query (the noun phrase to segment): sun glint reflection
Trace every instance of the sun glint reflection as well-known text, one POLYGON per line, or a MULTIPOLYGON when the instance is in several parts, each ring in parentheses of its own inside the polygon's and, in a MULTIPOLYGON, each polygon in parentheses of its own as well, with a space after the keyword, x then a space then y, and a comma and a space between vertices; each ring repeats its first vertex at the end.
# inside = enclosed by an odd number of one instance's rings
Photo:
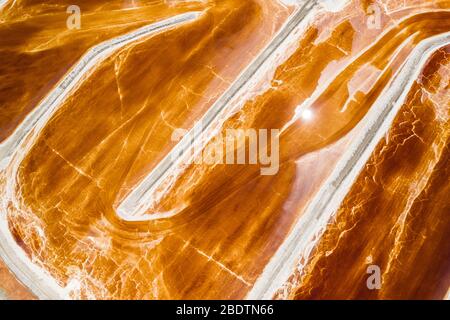
POLYGON ((312 119, 314 115, 313 116, 313 111, 311 109, 307 108, 306 108, 302 110, 300 114, 300 118, 306 121, 308 121, 312 119))

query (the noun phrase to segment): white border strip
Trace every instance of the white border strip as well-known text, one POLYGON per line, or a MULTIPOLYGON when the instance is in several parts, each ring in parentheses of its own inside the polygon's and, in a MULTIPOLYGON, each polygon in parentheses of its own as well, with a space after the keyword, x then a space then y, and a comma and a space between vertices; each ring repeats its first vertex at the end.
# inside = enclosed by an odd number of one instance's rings
MULTIPOLYGON (((92 48, 59 84, 20 125, 11 136, 0 145, 0 170, 13 165, 5 181, 5 186, 15 180, 15 173, 27 151, 33 144, 39 133, 61 104, 75 87, 81 82, 84 75, 94 68, 99 61, 106 58, 119 48, 159 31, 164 30, 195 19, 200 16, 202 12, 190 12, 140 28, 133 32, 108 41, 92 48), (14 157, 22 144, 26 145, 18 156, 14 157)), ((6 212, 0 212, 0 257, 19 280, 26 286, 40 299, 67 299, 67 290, 58 285, 53 277, 37 265, 33 263, 14 239, 8 227, 6 212)), ((5 211, 7 204, 2 204, 5 211)), ((7 192, 12 192, 9 188, 7 192)))
POLYGON ((189 12, 145 26, 127 34, 102 43, 89 50, 84 56, 60 82, 57 86, 24 120, 15 130, 12 135, 0 144, 0 169, 5 168, 10 161, 12 156, 23 141, 27 138, 31 132, 36 136, 46 124, 61 104, 69 95, 76 86, 79 85, 82 79, 87 73, 93 69, 98 62, 108 57, 115 51, 131 43, 158 32, 169 29, 180 24, 192 21, 200 16, 203 12, 189 12))
POLYGON ((3 10, 3 9, 7 4, 9 0, 0 0, 0 11, 3 10))
POLYGON ((282 45, 302 22, 306 16, 317 4, 315 0, 309 0, 301 7, 295 11, 269 44, 240 75, 231 86, 211 107, 190 131, 158 164, 127 196, 121 203, 116 210, 119 217, 126 221, 137 221, 150 220, 153 218, 144 215, 151 203, 150 199, 154 196, 158 187, 171 175, 174 167, 182 167, 183 160, 187 155, 191 154, 190 149, 194 146, 196 141, 202 141, 201 136, 210 128, 214 126, 214 122, 218 120, 228 104, 240 93, 245 86, 265 64, 267 60, 275 54, 277 49, 282 45))
POLYGON ((314 246, 320 237, 331 218, 338 208, 379 142, 388 131, 414 83, 422 71, 423 67, 430 57, 437 49, 450 43, 450 32, 424 40, 418 45, 397 74, 392 84, 381 96, 371 108, 362 123, 366 123, 364 132, 359 141, 355 141, 339 162, 331 175, 307 208, 304 214, 295 225, 288 237, 280 247, 270 261, 246 298, 250 300, 259 299, 271 299, 278 290, 282 288, 299 264, 300 257, 308 258, 314 246), (317 241, 313 240, 316 235, 317 241))
POLYGON ((55 300, 64 299, 65 295, 63 288, 58 285, 53 277, 49 274, 41 269, 38 265, 34 264, 12 237, 5 215, 0 215, 0 258, 17 279, 29 289, 41 300, 55 300))

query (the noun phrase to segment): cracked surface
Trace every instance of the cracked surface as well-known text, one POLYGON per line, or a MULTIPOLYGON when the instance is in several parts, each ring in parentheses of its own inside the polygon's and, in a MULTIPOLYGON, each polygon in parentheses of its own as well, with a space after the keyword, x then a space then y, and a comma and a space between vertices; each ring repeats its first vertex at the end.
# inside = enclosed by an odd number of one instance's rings
POLYGON ((2 107, 0 113, 0 141, 6 139, 29 112, 33 109, 82 56, 91 47, 102 42, 156 21, 190 11, 200 11, 212 6, 215 1, 166 1, 162 0, 152 1, 126 1, 122 0, 106 1, 48 1, 43 2, 26 0, 9 1, 1 12, 0 21, 0 97, 0 103, 2 107), (69 16, 66 12, 67 7, 74 4, 80 6, 82 17, 82 27, 78 29, 67 29, 66 22, 69 16))
MULTIPOLYGON (((445 297, 450 284, 449 262, 450 250, 448 239, 450 228, 449 176, 450 92, 450 45, 438 50, 431 58, 413 87, 388 133, 378 145, 326 230, 302 273, 298 272, 288 285, 291 299, 402 299, 406 297, 413 299, 440 299, 445 297), (377 265, 381 268, 382 285, 380 290, 369 290, 366 285, 368 265, 377 265)), ((280 291, 280 297, 287 292, 280 291)))
MULTIPOLYGON (((28 57, 36 67, 19 73, 15 59, 24 54, 18 44, 0 43, 0 52, 16 51, 1 67, 0 77, 10 78, 0 96, 5 101, 4 118, 0 117, 0 132, 4 140, 31 109, 31 95, 38 102, 88 47, 137 27, 182 12, 197 10, 206 12, 194 21, 131 43, 111 54, 86 75, 36 136, 19 147, 9 165, 0 174, 1 210, 15 239, 31 261, 50 274, 69 297, 79 299, 245 299, 267 265, 353 142, 361 138, 368 113, 421 40, 450 31, 450 1, 380 1, 382 29, 367 28, 367 9, 374 1, 354 1, 336 13, 321 9, 283 43, 277 53, 227 107, 229 112, 219 116, 216 138, 231 128, 280 129, 280 168, 275 176, 260 176, 260 165, 190 165, 174 170, 149 203, 147 215, 170 214, 168 218, 130 222, 121 220, 114 211, 124 198, 177 144, 169 139, 176 128, 190 129, 273 37, 294 10, 275 0, 180 2, 179 6, 166 6, 164 1, 151 1, 121 15, 119 2, 89 1, 86 23, 94 26, 69 35, 56 17, 55 27, 45 31, 46 43, 38 37, 22 36, 21 46, 42 46, 28 57), (49 69, 42 56, 52 60, 57 47, 62 57, 49 69), (305 105, 313 113, 310 121, 300 116, 305 105), (136 24, 123 26, 132 16, 136 24), (99 31, 107 23, 112 30, 99 31), (21 88, 13 92, 8 87, 21 88)), ((317 241, 312 256, 303 257, 302 266, 276 294, 278 298, 442 298, 450 285, 448 260, 448 176, 449 46, 437 50, 414 85, 385 139, 380 142, 322 236, 317 241), (371 293, 365 288, 366 264, 379 264, 383 271, 383 290, 371 293)), ((28 23, 37 26, 41 15, 60 7, 18 2, 0 14, 8 23, 0 28, 0 33, 28 23), (25 19, 20 11, 29 6, 38 14, 25 19)))

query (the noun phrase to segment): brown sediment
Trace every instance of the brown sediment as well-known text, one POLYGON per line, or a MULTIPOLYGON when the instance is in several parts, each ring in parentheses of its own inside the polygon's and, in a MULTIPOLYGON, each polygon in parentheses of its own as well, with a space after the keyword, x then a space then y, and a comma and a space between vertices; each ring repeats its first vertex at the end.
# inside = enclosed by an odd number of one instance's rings
MULTIPOLYGON (((44 263, 56 264, 50 271, 57 270, 59 280, 64 282, 69 277, 76 277, 69 271, 75 259, 88 259, 89 251, 74 253, 84 246, 82 237, 100 236, 109 242, 104 232, 137 238, 129 228, 121 229, 102 218, 109 211, 121 192, 127 193, 126 183, 133 185, 154 166, 171 147, 170 138, 173 128, 188 126, 205 111, 270 39, 287 17, 289 10, 269 2, 247 1, 223 1, 194 22, 128 46, 99 65, 96 69, 67 100, 48 124, 30 153, 36 156, 24 160, 28 169, 19 173, 19 180, 26 182, 27 193, 37 200, 35 209, 46 207, 45 212, 40 218, 48 231, 54 235, 42 240, 29 229, 14 228, 25 220, 17 216, 10 219, 13 232, 17 238, 30 239, 28 253, 48 245, 57 250, 43 251, 50 256, 41 257, 44 263), (74 225, 77 236, 60 237, 61 232, 66 233, 68 225, 74 225), (53 134, 65 127, 64 139, 53 134), (47 171, 58 167, 53 176, 45 178, 47 171), (36 179, 29 180, 27 176, 34 171, 36 179), (54 254, 67 256, 67 260, 56 258, 54 254), (64 197, 63 202, 54 202, 55 198, 64 197), (79 126, 81 118, 84 126, 79 126)), ((171 246, 180 250, 180 259, 184 261, 182 248, 186 245, 175 236, 163 241, 166 250, 160 254, 152 253, 150 248, 163 238, 149 234, 130 243, 112 239, 113 252, 103 259, 96 257, 91 268, 109 277, 115 272, 107 271, 118 267, 114 260, 130 260, 120 268, 134 268, 136 261, 142 260, 143 268, 149 268, 148 274, 139 269, 138 280, 124 280, 124 289, 115 280, 105 286, 105 296, 124 297, 133 296, 135 282, 142 282, 142 289, 134 295, 145 298, 163 298, 176 297, 178 290, 173 290, 169 293, 151 290, 153 281, 159 282, 157 268, 163 265, 171 246), (101 263, 103 270, 97 269, 96 263, 101 263)), ((185 251, 191 262, 195 258, 200 266, 211 269, 210 274, 224 274, 224 278, 237 279, 233 272, 224 270, 222 266, 211 262, 188 246, 185 251)), ((218 297, 218 293, 200 288, 191 291, 185 282, 184 289, 178 293, 180 297, 187 294, 200 296, 199 291, 205 296, 218 297)), ((89 281, 89 276, 83 276, 80 281, 89 281)), ((34 221, 32 228, 42 224, 34 221)), ((239 279, 236 291, 242 286, 239 279)), ((93 284, 85 283, 90 289, 93 284)))
MULTIPOLYGON (((237 112, 224 122, 221 135, 230 128, 280 129, 280 168, 275 176, 260 176, 260 165, 190 165, 181 173, 169 191, 148 210, 149 215, 175 211, 171 218, 126 223, 117 216, 115 208, 175 145, 170 136, 176 128, 190 128, 270 40, 286 19, 289 11, 274 1, 252 1, 231 0, 211 2, 206 13, 194 21, 127 46, 100 63, 59 108, 43 130, 20 164, 15 192, 18 201, 8 203, 7 212, 10 229, 26 252, 62 286, 69 286, 73 298, 109 298, 178 299, 245 298, 269 261, 352 141, 357 138, 365 115, 417 44, 422 40, 450 30, 449 1, 422 4, 411 1, 412 6, 391 15, 384 11, 382 22, 385 29, 368 30, 366 22, 365 2, 355 1, 340 13, 321 13, 296 41, 295 48, 254 85, 236 105, 237 112), (311 120, 295 119, 296 109, 322 85, 324 90, 309 106, 313 116, 311 120)), ((421 138, 435 141, 445 126, 425 112, 410 112, 399 130, 416 130, 416 117, 424 116, 421 138)), ((435 158, 419 144, 413 144, 411 151, 420 159, 404 181, 425 171, 421 164, 429 160, 445 174, 448 167, 443 161, 445 152, 442 146, 435 158)), ((392 259, 387 276, 399 278, 386 292, 376 297, 394 297, 398 286, 413 279, 397 272, 396 259, 392 259)), ((442 218, 439 225, 428 226, 430 219, 410 226, 429 235, 421 228, 441 228, 440 237, 448 224, 442 217, 445 203, 432 208, 430 203, 427 210, 442 218)), ((442 90, 436 71, 430 72, 430 77, 422 77, 413 90, 442 90)), ((320 278, 322 268, 316 269, 313 258, 310 280, 320 291, 321 285, 328 287, 327 281, 338 281, 339 277, 320 278)), ((446 194, 442 184, 428 172, 430 191, 436 199, 446 194)), ((365 297, 363 292, 353 296, 344 287, 322 292, 339 297, 365 297)), ((392 206, 387 203, 379 217, 380 225, 386 216, 393 220, 392 206)), ((448 268, 440 257, 435 265, 440 280, 448 268)), ((409 184, 404 182, 398 196, 414 197, 409 184)), ((322 241, 333 243, 340 235, 329 230, 322 241)), ((392 242, 376 242, 374 237, 373 250, 377 252, 392 242)), ((423 247, 431 259, 438 241, 423 247)), ((360 267, 359 260, 352 254, 346 263, 360 267)), ((433 281, 421 275, 415 282, 425 285, 433 281)), ((426 206, 425 197, 419 202, 412 198, 413 204, 426 206)), ((439 98, 448 105, 448 95, 440 93, 439 98)), ((347 216, 342 213, 345 224, 355 221, 347 216)), ((302 287, 292 296, 302 298, 302 287)), ((431 100, 422 108, 434 109, 431 100)), ((412 286, 404 297, 414 296, 412 286)), ((402 262, 403 251, 394 251, 402 262)), ((390 198, 377 189, 379 197, 390 198)), ((399 230, 400 241, 407 240, 399 230)), ((351 239, 367 234, 360 232, 351 239)), ((350 251, 353 242, 346 242, 350 251)), ((366 220, 362 212, 361 225, 366 220)))
POLYGON ((116 0, 112 1, 95 1, 83 0, 76 3, 81 11, 81 29, 69 29, 66 22, 70 16, 66 11, 73 1, 52 1, 38 2, 26 0, 17 1, 9 1, 1 12, 0 37, 0 103, 2 107, 0 113, 0 141, 5 140, 23 120, 82 56, 88 49, 100 43, 157 21, 183 13, 191 11, 203 11, 212 5, 213 1, 207 2, 196 1, 188 2, 174 2, 170 5, 165 1, 139 1, 139 5, 133 6, 133 1, 116 0))
POLYGON ((299 285, 292 293, 292 297, 298 299, 444 299, 450 284, 450 245, 448 239, 450 232, 450 203, 448 197, 450 190, 449 176, 450 162, 450 124, 449 120, 450 46, 437 51, 429 61, 418 80, 414 85, 385 138, 379 144, 351 189, 318 244, 299 280, 299 285), (381 269, 381 289, 368 289, 367 280, 372 273, 367 271, 373 264, 381 269))

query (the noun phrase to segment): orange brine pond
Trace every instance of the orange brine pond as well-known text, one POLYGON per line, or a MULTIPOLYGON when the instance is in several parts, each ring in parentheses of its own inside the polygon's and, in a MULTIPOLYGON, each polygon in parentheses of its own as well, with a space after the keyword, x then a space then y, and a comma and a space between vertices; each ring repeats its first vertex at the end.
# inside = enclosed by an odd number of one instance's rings
POLYGON ((386 0, 318 0, 60 1, 0 0, 0 299, 446 299, 450 285, 450 1, 386 0))

